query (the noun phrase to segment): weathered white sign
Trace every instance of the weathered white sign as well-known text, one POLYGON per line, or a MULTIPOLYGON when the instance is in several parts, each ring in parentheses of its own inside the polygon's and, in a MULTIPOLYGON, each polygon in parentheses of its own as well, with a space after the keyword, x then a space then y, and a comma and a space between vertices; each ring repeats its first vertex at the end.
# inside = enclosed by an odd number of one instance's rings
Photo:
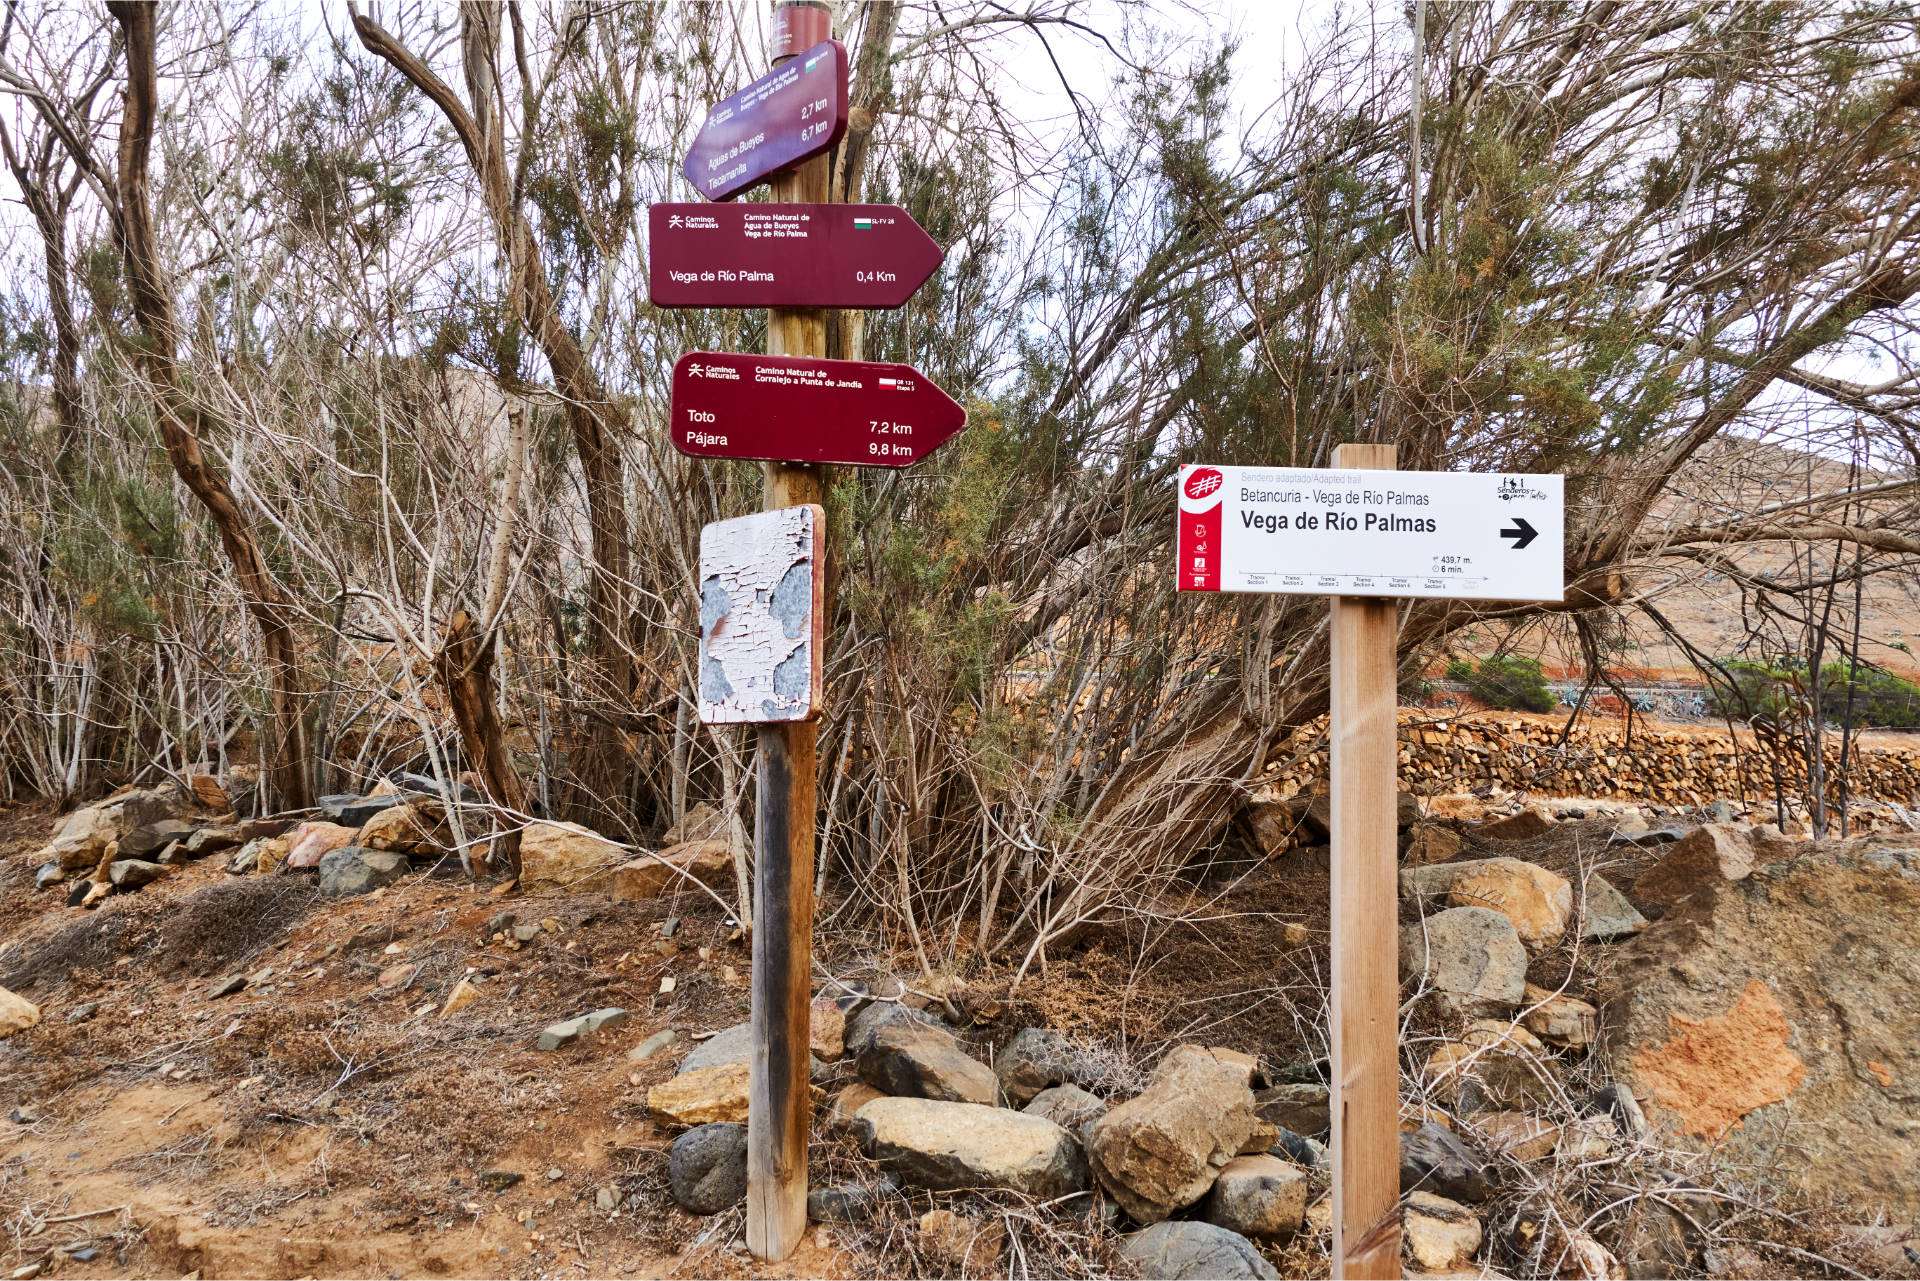
POLYGON ((1563 599, 1563 478, 1559 475, 1235 467, 1182 465, 1178 479, 1177 583, 1179 590, 1330 595, 1557 601, 1563 599))
POLYGON ((702 530, 700 552, 700 610, 698 714, 704 724, 808 721, 820 711, 825 514, 819 505, 806 504, 708 524, 702 530))

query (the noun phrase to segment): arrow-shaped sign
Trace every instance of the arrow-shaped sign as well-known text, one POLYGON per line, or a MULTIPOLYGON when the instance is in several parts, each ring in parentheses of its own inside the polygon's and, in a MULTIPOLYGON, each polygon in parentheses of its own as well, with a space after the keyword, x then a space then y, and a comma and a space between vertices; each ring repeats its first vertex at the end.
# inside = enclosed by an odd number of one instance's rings
POLYGON ((907 365, 696 351, 682 357, 673 371, 669 435, 676 450, 693 456, 903 468, 915 464, 966 426, 962 407, 918 371, 907 365))
POLYGON ((943 262, 942 250, 901 207, 883 204, 667 203, 650 207, 650 300, 658 307, 779 307, 896 308, 904 304, 943 262))
POLYGON ((843 45, 828 39, 799 54, 712 108, 683 163, 683 173, 694 189, 710 200, 727 200, 770 176, 832 148, 844 133, 848 123, 847 56, 843 45))
POLYGON ((1523 518, 1515 516, 1511 527, 1499 531, 1499 537, 1516 540, 1512 546, 1512 550, 1520 550, 1525 548, 1537 537, 1538 531, 1527 521, 1523 518))

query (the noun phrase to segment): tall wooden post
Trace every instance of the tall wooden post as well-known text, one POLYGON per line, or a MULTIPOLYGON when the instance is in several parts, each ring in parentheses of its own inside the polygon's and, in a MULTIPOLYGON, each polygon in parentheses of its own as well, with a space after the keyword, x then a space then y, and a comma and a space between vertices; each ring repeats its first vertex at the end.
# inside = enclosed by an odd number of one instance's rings
MULTIPOLYGON (((810 1112, 808 1058, 817 731, 813 722, 762 725, 759 729, 756 816, 757 865, 752 942, 751 1019, 754 1050, 749 1096, 747 1243, 752 1255, 765 1260, 785 1260, 797 1246, 806 1227, 807 1147, 810 1112)), ((770 308, 767 335, 769 355, 826 356, 826 317, 819 308, 770 308)), ((785 3, 774 14, 772 60, 775 66, 830 36, 830 15, 816 3, 785 3)), ((823 487, 819 467, 771 461, 765 465, 764 509, 822 502, 823 487)), ((771 180, 773 201, 821 203, 828 201, 832 158, 829 152, 771 180)))
MULTIPOLYGON (((1332 1004, 1333 1140, 1335 1161, 1333 1275, 1358 1281, 1400 1277, 1399 1184, 1396 663, 1397 601, 1381 598, 1334 597, 1331 601, 1332 1004)), ((1335 467, 1392 470, 1397 464, 1392 445, 1347 444, 1335 450, 1335 467)))

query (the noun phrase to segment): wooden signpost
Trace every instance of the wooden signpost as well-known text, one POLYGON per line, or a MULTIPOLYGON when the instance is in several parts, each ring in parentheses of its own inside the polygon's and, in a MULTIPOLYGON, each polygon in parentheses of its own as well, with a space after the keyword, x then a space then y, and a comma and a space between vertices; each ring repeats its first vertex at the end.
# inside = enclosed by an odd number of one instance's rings
POLYGON ((939 266, 939 251, 897 208, 829 204, 831 150, 847 126, 846 51, 832 39, 825 6, 792 0, 774 10, 772 71, 712 110, 683 167, 687 180, 709 200, 726 200, 770 176, 774 203, 741 207, 677 204, 652 209, 651 265, 662 306, 769 306, 765 356, 695 351, 675 366, 670 435, 677 450, 700 457, 765 459, 763 514, 709 525, 702 538, 701 719, 759 725, 750 1023, 753 1037, 748 1124, 747 1246, 761 1260, 785 1259, 806 1229, 809 1035, 816 759, 823 625, 832 604, 820 595, 825 548, 821 465, 910 466, 965 426, 961 407, 910 366, 826 360, 826 307, 900 305, 939 266), (799 605, 803 580, 808 592, 804 622, 799 605))
POLYGON ((1330 1001, 1334 1194, 1332 1275, 1362 1281, 1400 1276, 1397 825, 1397 596, 1479 599, 1562 599, 1562 477, 1397 472, 1393 445, 1347 444, 1336 448, 1334 470, 1183 466, 1178 479, 1177 581, 1180 590, 1329 594, 1332 986, 1330 1001))

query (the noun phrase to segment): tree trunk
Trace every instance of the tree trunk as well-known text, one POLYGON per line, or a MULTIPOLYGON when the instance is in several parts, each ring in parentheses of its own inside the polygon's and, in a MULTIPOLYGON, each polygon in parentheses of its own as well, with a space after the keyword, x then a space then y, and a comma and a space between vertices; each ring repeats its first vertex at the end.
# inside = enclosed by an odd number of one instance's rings
POLYGON ((112 223, 129 280, 134 312, 142 332, 141 368, 152 385, 158 429, 174 472, 208 511, 238 579, 247 610, 261 630, 277 737, 270 773, 281 808, 305 808, 312 804, 312 768, 301 700, 296 611, 269 570, 248 523, 224 477, 208 465, 200 443, 201 414, 183 392, 175 355, 176 327, 170 298, 163 283, 149 200, 148 164, 156 106, 155 9, 151 4, 112 0, 108 10, 121 26, 126 40, 127 72, 112 223))
MULTIPOLYGON (((512 765, 494 698, 492 635, 482 633, 467 610, 461 608, 451 619, 441 648, 434 660, 434 671, 444 687, 467 756, 484 782, 489 801, 496 807, 522 815, 527 810, 525 789, 512 765)), ((518 874, 518 828, 497 835, 492 848, 493 866, 518 874)))

